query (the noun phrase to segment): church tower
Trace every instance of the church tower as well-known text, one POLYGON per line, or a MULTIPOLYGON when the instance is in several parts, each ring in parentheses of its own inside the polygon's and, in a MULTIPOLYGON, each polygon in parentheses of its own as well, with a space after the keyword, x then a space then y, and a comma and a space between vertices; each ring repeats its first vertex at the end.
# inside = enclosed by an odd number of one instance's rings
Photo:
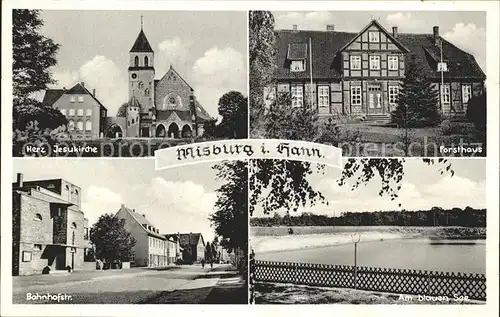
POLYGON ((154 65, 154 52, 143 30, 143 26, 142 17, 141 18, 141 29, 129 53, 129 59, 130 59, 128 71, 129 77, 129 101, 134 97, 139 101, 141 114, 148 113, 149 110, 154 107, 154 78, 155 74, 154 65))

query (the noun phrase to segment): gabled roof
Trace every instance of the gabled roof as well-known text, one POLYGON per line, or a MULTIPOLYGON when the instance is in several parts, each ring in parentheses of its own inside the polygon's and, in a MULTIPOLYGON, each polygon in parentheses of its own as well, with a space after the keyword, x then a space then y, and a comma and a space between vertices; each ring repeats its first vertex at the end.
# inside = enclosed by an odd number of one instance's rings
MULTIPOLYGON (((310 79, 310 62, 305 62, 306 70, 301 72, 290 72, 290 61, 287 57, 289 44, 298 43, 309 43, 310 38, 312 43, 312 60, 313 64, 312 75, 314 79, 342 79, 342 66, 336 54, 349 45, 360 33, 330 31, 288 30, 275 30, 276 40, 277 66, 276 75, 279 80, 310 79)), ((399 33, 395 39, 408 50, 407 57, 413 55, 416 63, 421 69, 423 73, 431 78, 440 78, 440 74, 437 70, 436 57, 440 55, 439 47, 435 47, 433 34, 399 33)), ((448 59, 448 67, 449 71, 444 73, 444 78, 465 78, 486 79, 485 75, 472 55, 462 50, 446 40, 442 39, 444 56, 448 59)), ((392 40, 393 35, 388 34, 392 40)), ((379 22, 371 22, 368 27, 373 23, 379 22)), ((309 51, 307 57, 309 60, 309 51)))
POLYGON ((161 239, 166 239, 163 235, 154 231, 148 228, 152 227, 155 228, 144 216, 127 207, 123 205, 122 205, 120 209, 125 211, 129 213, 132 217, 148 234, 161 239))
POLYGON ((399 41, 394 37, 383 27, 375 20, 373 20, 366 26, 348 42, 342 47, 341 47, 339 51, 342 51, 351 44, 369 28, 373 25, 374 25, 385 33, 386 36, 393 42, 402 50, 406 52, 409 52, 408 48, 407 48, 399 41))
POLYGON ((108 109, 81 83, 78 83, 68 90, 60 89, 47 89, 44 96, 42 103, 45 106, 51 106, 65 94, 85 94, 90 96, 99 104, 101 108, 108 109))
POLYGON ((293 60, 301 60, 306 59, 308 54, 307 51, 307 43, 291 43, 288 48, 287 57, 288 59, 293 60))
POLYGON ((167 120, 174 112, 181 120, 186 121, 190 121, 192 120, 190 111, 184 110, 157 110, 156 113, 156 120, 158 121, 163 120, 167 120))
POLYGON ((181 233, 180 236, 180 243, 181 247, 191 246, 195 246, 197 245, 199 240, 201 239, 202 242, 204 246, 205 245, 204 242, 203 237, 201 233, 190 233, 184 234, 186 233, 181 233))
POLYGON ((130 51, 131 52, 153 52, 153 51, 146 36, 144 32, 141 27, 141 30, 136 39, 130 51))
POLYGON ((169 69, 160 80, 155 80, 155 84, 154 82, 155 87, 159 82, 163 81, 165 77, 166 77, 169 72, 173 72, 185 85, 189 87, 191 91, 195 91, 194 90, 182 77, 173 67, 174 66, 170 65, 169 69))

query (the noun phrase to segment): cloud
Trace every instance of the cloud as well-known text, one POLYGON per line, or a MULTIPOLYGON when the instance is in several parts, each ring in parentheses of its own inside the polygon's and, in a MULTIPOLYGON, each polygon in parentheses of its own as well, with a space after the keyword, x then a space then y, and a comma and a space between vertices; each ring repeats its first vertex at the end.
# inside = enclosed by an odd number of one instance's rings
POLYGON ((58 82, 57 87, 63 87, 70 88, 79 82, 84 82, 86 87, 92 92, 92 89, 96 89, 96 97, 108 110, 108 116, 115 116, 120 105, 128 100, 128 91, 127 74, 123 71, 110 59, 101 55, 96 55, 93 59, 85 63, 76 71, 61 72, 57 72, 53 75, 58 82))
POLYGON ((275 15, 275 25, 276 29, 292 29, 293 25, 298 25, 298 28, 304 30, 326 30, 326 24, 332 24, 332 21, 335 21, 333 14, 329 12, 322 11, 320 12, 309 12, 305 13, 299 12, 279 13, 275 15))
POLYGON ((401 32, 421 31, 422 29, 426 29, 425 21, 416 18, 409 12, 404 13, 402 12, 398 12, 393 14, 389 14, 386 19, 388 25, 393 26, 397 26, 401 32))
POLYGON ((456 23, 452 30, 445 33, 443 37, 460 48, 473 55, 474 55, 477 61, 483 70, 484 72, 486 69, 486 32, 485 28, 478 27, 473 23, 463 24, 465 23, 456 23))
POLYGON ((89 224, 91 225, 97 221, 100 216, 107 213, 110 214, 115 214, 119 209, 121 205, 124 201, 120 194, 114 192, 106 187, 101 187, 92 185, 84 191, 86 193, 82 200, 82 209, 85 214, 85 217, 89 219, 89 224))
POLYGON ((232 90, 240 91, 245 96, 247 93, 246 62, 243 54, 233 48, 229 47, 221 49, 214 47, 205 52, 203 56, 196 60, 192 68, 192 71, 194 80, 193 85, 196 97, 202 105, 212 116, 217 116, 218 102, 222 95, 232 90))
POLYGON ((159 74, 163 74, 167 71, 171 64, 179 73, 184 74, 189 71, 189 67, 187 63, 189 60, 190 53, 190 49, 192 42, 181 40, 178 36, 170 39, 166 39, 158 45, 158 57, 154 59, 156 59, 156 63, 155 68, 159 74))
POLYGON ((160 177, 155 177, 148 186, 143 186, 138 192, 144 199, 144 203, 130 208, 135 208, 146 215, 147 218, 159 228, 162 233, 183 232, 201 232, 206 240, 212 240, 214 235, 213 231, 210 227, 209 216, 213 211, 214 205, 217 199, 216 193, 208 191, 202 185, 189 181, 170 181, 160 177))
POLYGON ((426 194, 433 198, 440 197, 446 197, 445 206, 440 207, 464 207, 469 206, 479 208, 484 208, 486 201, 486 185, 485 181, 478 182, 459 176, 455 176, 453 177, 445 177, 436 183, 429 186, 424 190, 426 194))

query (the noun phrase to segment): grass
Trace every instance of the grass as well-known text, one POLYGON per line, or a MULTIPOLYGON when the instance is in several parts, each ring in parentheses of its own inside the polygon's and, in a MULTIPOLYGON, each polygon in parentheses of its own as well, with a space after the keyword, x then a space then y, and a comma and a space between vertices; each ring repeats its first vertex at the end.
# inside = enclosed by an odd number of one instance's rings
POLYGON ((297 285, 280 283, 269 283, 259 282, 255 284, 255 303, 258 304, 475 304, 484 302, 471 301, 463 302, 464 301, 442 300, 433 301, 419 300, 418 296, 405 295, 405 300, 402 299, 399 294, 393 294, 346 289, 321 287, 314 287, 297 285))

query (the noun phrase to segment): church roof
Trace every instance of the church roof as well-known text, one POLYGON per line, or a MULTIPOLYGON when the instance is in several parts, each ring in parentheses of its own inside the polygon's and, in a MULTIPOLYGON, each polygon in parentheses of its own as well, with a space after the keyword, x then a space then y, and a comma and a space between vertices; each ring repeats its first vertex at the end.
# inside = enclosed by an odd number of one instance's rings
POLYGON ((140 108, 141 106, 139 101, 137 97, 133 96, 132 97, 129 102, 128 106, 131 107, 138 107, 140 108))
POLYGON ((131 52, 153 52, 153 51, 149 42, 142 28, 133 46, 130 51, 131 52))

